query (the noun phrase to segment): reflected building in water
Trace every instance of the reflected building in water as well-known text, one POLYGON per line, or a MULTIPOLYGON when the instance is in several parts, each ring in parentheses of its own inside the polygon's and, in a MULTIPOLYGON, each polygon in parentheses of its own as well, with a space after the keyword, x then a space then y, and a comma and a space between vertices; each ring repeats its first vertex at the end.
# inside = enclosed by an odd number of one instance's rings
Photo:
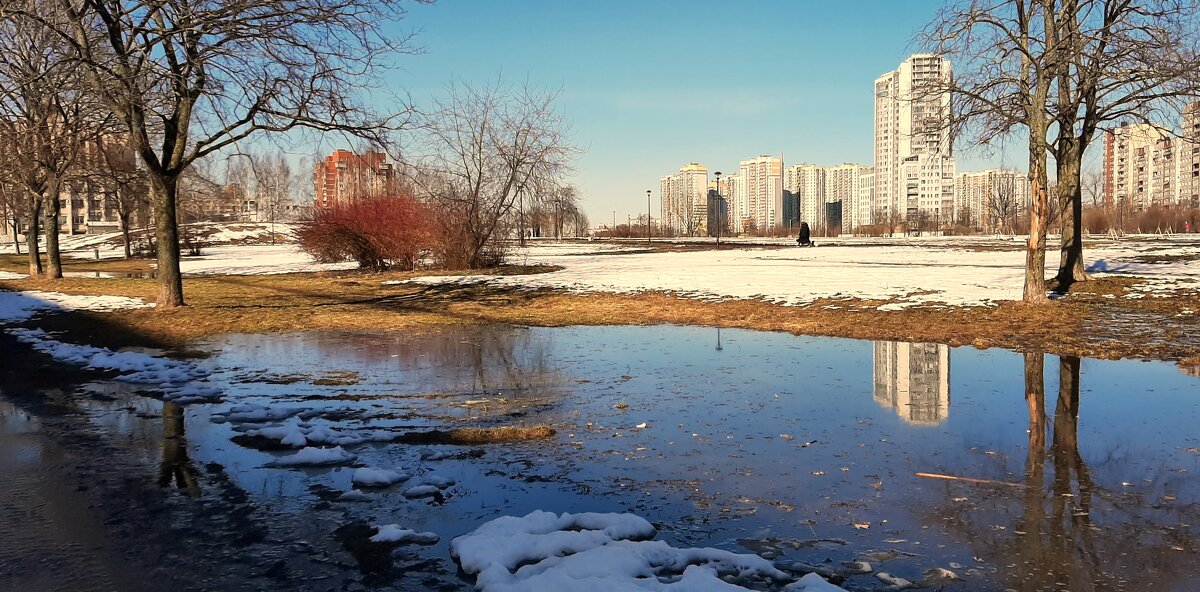
POLYGON ((894 409, 901 418, 909 423, 937 425, 948 417, 950 399, 949 376, 950 367, 949 346, 941 344, 875 341, 874 346, 874 398, 880 405, 894 409))

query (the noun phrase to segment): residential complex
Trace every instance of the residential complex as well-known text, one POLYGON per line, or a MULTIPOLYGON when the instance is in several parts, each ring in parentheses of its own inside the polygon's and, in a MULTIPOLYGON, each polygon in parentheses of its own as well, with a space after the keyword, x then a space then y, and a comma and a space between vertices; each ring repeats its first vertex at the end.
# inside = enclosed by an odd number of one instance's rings
POLYGON ((937 425, 948 419, 950 400, 950 387, 949 383, 950 361, 949 347, 944 344, 895 342, 876 341, 874 345, 874 399, 882 406, 893 409, 905 422, 914 424, 937 425))
POLYGON ((789 166, 784 170, 784 198, 790 215, 785 217, 785 226, 796 227, 802 222, 807 222, 814 229, 824 226, 825 212, 825 172, 824 168, 814 164, 803 163, 789 166))
POLYGON ((1105 204, 1137 212, 1156 206, 1167 208, 1180 207, 1200 207, 1200 101, 1186 107, 1183 112, 1181 129, 1178 133, 1148 124, 1124 124, 1105 133, 1105 204))
POLYGON ((960 173, 957 177, 955 185, 954 223, 974 229, 988 231, 1011 231, 1017 217, 1028 212, 1031 201, 1031 187, 1026 173, 1000 168, 981 171, 960 173))
POLYGON ((742 161, 739 166, 736 195, 739 204, 730 207, 730 216, 737 215, 729 223, 738 230, 747 231, 754 229, 766 231, 783 225, 783 180, 782 175, 783 163, 781 158, 765 155, 742 161))
POLYGON ((811 229, 848 232, 870 223, 874 178, 873 168, 866 165, 850 163, 827 167, 807 163, 786 167, 784 176, 785 198, 785 209, 795 209, 797 218, 785 220, 788 227, 795 227, 801 222, 807 222, 811 229))
POLYGON ((895 225, 913 222, 925 217, 950 219, 954 199, 955 164, 949 130, 950 96, 947 86, 950 79, 951 66, 949 61, 935 55, 917 54, 902 62, 897 70, 883 74, 875 82, 874 152, 874 205, 872 212, 876 222, 895 225))
POLYGON ((707 167, 697 163, 689 163, 681 167, 677 173, 663 177, 660 182, 661 211, 660 218, 670 233, 691 236, 702 234, 706 231, 707 204, 709 183, 707 167))
POLYGON ((325 208, 353 203, 359 200, 384 195, 393 190, 396 180, 394 166, 388 161, 385 152, 368 151, 362 155, 343 149, 339 149, 316 165, 314 207, 325 208))

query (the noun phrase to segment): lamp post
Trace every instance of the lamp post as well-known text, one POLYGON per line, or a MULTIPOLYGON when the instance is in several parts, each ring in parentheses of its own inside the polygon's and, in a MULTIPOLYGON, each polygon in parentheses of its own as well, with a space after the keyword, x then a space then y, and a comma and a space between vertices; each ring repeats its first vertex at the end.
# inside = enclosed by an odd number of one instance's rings
POLYGON ((646 190, 647 200, 647 243, 651 242, 651 190, 646 190))
POLYGON ((716 248, 719 249, 720 243, 721 219, 721 198, 719 181, 722 173, 718 171, 715 172, 716 182, 716 227, 716 248))
POLYGON ((610 239, 615 238, 616 215, 616 213, 614 209, 613 212, 613 222, 611 227, 610 228, 610 239))

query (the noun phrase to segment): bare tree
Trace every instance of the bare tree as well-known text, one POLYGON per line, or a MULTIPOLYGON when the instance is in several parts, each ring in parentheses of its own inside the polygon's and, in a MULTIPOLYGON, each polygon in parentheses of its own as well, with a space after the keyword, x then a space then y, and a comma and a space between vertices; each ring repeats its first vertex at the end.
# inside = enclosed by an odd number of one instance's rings
POLYGON ((1028 131, 1029 178, 1031 187, 1030 232, 1026 252, 1026 278, 1022 300, 1032 303, 1047 302, 1045 274, 1045 241, 1049 213, 1047 189, 1047 162, 1048 138, 1053 121, 1048 115, 1047 103, 1063 57, 1059 43, 1063 15, 1055 5, 1057 0, 998 0, 988 3, 972 0, 957 3, 943 9, 920 36, 922 42, 938 53, 955 58, 960 68, 947 89, 930 89, 940 93, 949 90, 954 98, 954 132, 986 145, 1009 136, 1021 127, 1028 131))
POLYGON ((158 308, 184 306, 179 256, 177 209, 179 179, 193 162, 260 133, 281 133, 299 129, 345 132, 375 138, 398 122, 396 117, 377 117, 361 104, 362 90, 379 85, 376 75, 386 58, 407 48, 407 40, 390 37, 385 28, 404 14, 397 0, 231 0, 223 1, 165 0, 51 0, 22 11, 35 18, 45 4, 57 5, 69 18, 57 31, 73 45, 72 59, 88 72, 90 88, 129 131, 131 143, 146 167, 155 214, 158 245, 158 308))
POLYGON ((446 97, 437 101, 425 124, 427 135, 424 155, 417 164, 413 177, 418 189, 448 212, 447 219, 455 226, 444 230, 457 245, 458 252, 447 256, 462 261, 452 262, 474 268, 497 264, 502 249, 500 230, 513 211, 519 197, 532 193, 535 187, 553 185, 568 169, 569 160, 578 151, 566 142, 567 122, 553 109, 557 93, 535 91, 529 88, 514 90, 498 83, 476 88, 452 82, 446 97))
POLYGON ((1056 99, 1051 108, 1058 128, 1052 147, 1058 170, 1057 204, 1062 226, 1061 255, 1057 278, 1060 286, 1087 279, 1082 258, 1082 174, 1084 154, 1102 123, 1130 119, 1168 128, 1181 112, 1181 100, 1191 100, 1200 94, 1200 4, 1190 0, 1060 0, 1061 67, 1057 70, 1056 99))
POLYGON ((1101 170, 1091 170, 1083 173, 1081 177, 1081 186, 1083 196, 1089 198, 1092 208, 1098 208, 1105 205, 1105 172, 1101 170))
MULTIPOLYGON (((17 256, 21 254, 21 247, 19 238, 20 224, 22 217, 21 209, 23 205, 22 196, 23 192, 5 179, 3 175, 0 175, 0 223, 7 230, 11 229, 13 242, 17 256)), ((0 157, 0 166, 4 166, 4 161, 0 157)))
POLYGON ((269 153, 247 155, 253 179, 253 187, 252 192, 257 221, 267 221, 270 225, 271 244, 276 243, 275 225, 281 214, 292 202, 292 196, 296 179, 284 153, 279 151, 269 153))
POLYGON ((38 215, 42 215, 47 256, 46 275, 52 278, 62 278, 62 265, 58 242, 61 204, 60 195, 84 147, 95 139, 105 124, 102 113, 90 94, 83 89, 82 72, 70 58, 70 49, 52 28, 62 22, 62 13, 31 0, 18 0, 5 5, 0 13, 0 135, 6 140, 4 169, 11 182, 25 191, 26 235, 29 248, 29 273, 34 276, 43 272, 38 251, 39 225, 38 215), (36 16, 26 13, 33 10, 41 12, 36 16))
MULTIPOLYGON (((112 189, 111 196, 106 206, 117 213, 123 240, 124 255, 126 259, 132 258, 132 241, 131 232, 135 215, 148 203, 146 174, 137 165, 136 156, 126 142, 123 134, 102 134, 97 140, 95 166, 89 168, 89 173, 98 179, 100 183, 112 189)), ((147 226, 151 221, 147 219, 141 219, 138 225, 147 226)))
POLYGON ((1000 174, 993 182, 989 184, 987 198, 985 205, 989 213, 991 226, 998 231, 1013 233, 1017 215, 1024 204, 1020 203, 1015 177, 1000 174))

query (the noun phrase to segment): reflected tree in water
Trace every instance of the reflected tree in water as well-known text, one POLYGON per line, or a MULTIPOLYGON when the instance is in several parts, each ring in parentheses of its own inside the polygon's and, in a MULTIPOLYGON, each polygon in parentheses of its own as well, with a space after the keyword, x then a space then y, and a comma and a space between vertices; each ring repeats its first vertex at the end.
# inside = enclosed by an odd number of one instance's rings
POLYGON ((198 497, 201 493, 197 478, 197 473, 188 456, 184 413, 182 408, 176 404, 164 402, 162 410, 163 427, 162 456, 158 474, 158 485, 165 488, 173 485, 182 490, 192 497, 198 497))
MULTIPOLYGON (((1198 551, 1190 525, 1200 521, 1200 509, 1193 504, 1168 505, 1136 495, 1130 490, 1097 485, 1094 471, 1081 454, 1079 433, 1081 360, 1075 357, 1059 357, 1059 388, 1051 419, 1046 413, 1044 355, 1028 352, 1024 357, 1025 402, 1028 413, 1028 439, 1020 487, 976 486, 967 491, 960 485, 946 487, 948 499, 968 495, 971 503, 953 503, 934 509, 939 521, 973 546, 973 553, 1007 574, 1009 589, 1093 591, 1126 589, 1137 582, 1151 589, 1192 581, 1198 576, 1194 557, 1198 551)), ((1098 464, 1121 473, 1121 454, 1111 450, 1098 464)))

